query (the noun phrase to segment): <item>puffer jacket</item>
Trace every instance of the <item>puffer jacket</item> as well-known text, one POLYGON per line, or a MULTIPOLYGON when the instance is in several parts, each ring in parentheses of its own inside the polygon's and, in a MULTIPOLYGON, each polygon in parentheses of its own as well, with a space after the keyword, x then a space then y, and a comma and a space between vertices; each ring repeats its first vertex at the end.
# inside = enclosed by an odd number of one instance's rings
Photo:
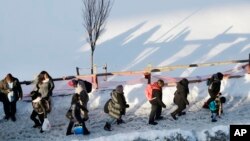
POLYGON ((108 102, 108 107, 109 115, 117 119, 119 119, 122 114, 125 114, 126 104, 126 102, 123 91, 122 93, 120 93, 115 90, 113 90, 111 94, 111 99, 109 103, 108 102))

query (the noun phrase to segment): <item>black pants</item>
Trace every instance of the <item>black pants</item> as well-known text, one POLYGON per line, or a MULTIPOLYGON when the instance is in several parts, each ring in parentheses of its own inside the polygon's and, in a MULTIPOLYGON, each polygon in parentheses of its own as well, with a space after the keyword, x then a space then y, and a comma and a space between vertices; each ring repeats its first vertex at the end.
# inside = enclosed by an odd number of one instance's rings
POLYGON ((182 111, 186 108, 186 104, 181 103, 177 103, 178 108, 172 113, 173 115, 180 114, 181 114, 182 111))
POLYGON ((14 101, 9 103, 10 114, 9 112, 10 116, 11 117, 15 117, 16 111, 16 105, 17 101, 15 99, 14 101))
POLYGON ((35 125, 40 125, 41 126, 43 124, 44 120, 44 114, 38 114, 34 109, 30 117, 30 119, 34 121, 35 125), (38 115, 39 120, 36 118, 38 115))
POLYGON ((0 100, 3 104, 4 112, 6 117, 10 117, 10 103, 7 97, 8 96, 2 93, 0 93, 0 100))
POLYGON ((162 108, 160 105, 156 104, 151 104, 151 111, 149 117, 149 122, 155 122, 153 121, 161 116, 162 108))

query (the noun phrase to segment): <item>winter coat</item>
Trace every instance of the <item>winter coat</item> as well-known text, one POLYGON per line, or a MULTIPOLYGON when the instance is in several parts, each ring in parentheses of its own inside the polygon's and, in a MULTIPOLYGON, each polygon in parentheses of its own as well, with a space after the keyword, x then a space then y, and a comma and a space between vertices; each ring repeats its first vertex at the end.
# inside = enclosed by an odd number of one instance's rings
MULTIPOLYGON (((87 119, 88 119, 88 112, 86 112, 88 108, 87 104, 88 106, 89 96, 86 92, 87 91, 81 91, 81 93, 80 94, 76 93, 73 95, 72 100, 73 102, 74 97, 79 96, 80 98, 80 103, 82 107, 80 111, 81 111, 81 117, 87 119)), ((76 103, 77 102, 74 102, 70 104, 72 104, 72 105, 76 103)))
POLYGON ((211 112, 217 112, 219 116, 221 114, 222 106, 222 102, 221 104, 220 98, 218 95, 215 100, 212 100, 209 104, 209 108, 211 112))
POLYGON ((111 93, 111 99, 109 103, 108 102, 108 107, 109 115, 117 119, 118 119, 122 116, 121 115, 125 114, 126 104, 126 102, 123 91, 122 93, 120 93, 115 90, 114 89, 111 93))
POLYGON ((39 114, 44 114, 45 119, 47 117, 47 113, 46 110, 41 101, 43 99, 40 97, 35 98, 37 99, 32 100, 32 102, 33 110, 37 112, 39 114))
POLYGON ((208 87, 208 91, 211 97, 214 98, 215 98, 220 91, 221 81, 217 78, 216 74, 214 75, 213 76, 211 80, 212 81, 208 87))
POLYGON ((156 105, 160 105, 161 107, 165 107, 167 106, 163 103, 162 98, 162 88, 158 86, 157 82, 151 85, 155 85, 153 86, 152 95, 152 100, 150 100, 150 103, 156 105))
POLYGON ((37 84, 37 88, 38 92, 42 94, 42 98, 45 98, 47 101, 52 94, 52 92, 54 88, 54 84, 52 80, 46 79, 48 80, 44 80, 41 84, 37 84))
POLYGON ((0 92, 6 94, 7 96, 9 92, 7 91, 11 90, 13 91, 14 95, 14 101, 17 101, 18 99, 23 97, 23 92, 20 84, 18 79, 14 77, 13 80, 13 85, 12 89, 10 87, 9 89, 8 83, 5 79, 1 80, 0 83, 0 92))
POLYGON ((189 104, 188 99, 187 101, 187 96, 189 92, 188 83, 188 81, 187 81, 183 79, 184 80, 182 80, 178 83, 177 84, 177 89, 174 95, 174 103, 178 105, 184 105, 184 106, 189 104))
POLYGON ((81 119, 87 120, 89 118, 87 116, 83 117, 82 116, 82 111, 86 112, 84 113, 88 113, 88 112, 87 108, 80 104, 82 103, 79 101, 78 102, 72 103, 71 107, 73 119, 73 121, 78 121, 80 123, 83 121, 81 119))

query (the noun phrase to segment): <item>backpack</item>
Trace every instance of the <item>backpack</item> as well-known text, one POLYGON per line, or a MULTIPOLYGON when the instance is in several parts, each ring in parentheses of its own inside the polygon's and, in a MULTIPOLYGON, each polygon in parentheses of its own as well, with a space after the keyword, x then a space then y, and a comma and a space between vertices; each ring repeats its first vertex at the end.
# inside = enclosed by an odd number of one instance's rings
POLYGON ((212 111, 216 111, 217 109, 217 105, 215 100, 214 100, 210 102, 209 105, 209 109, 212 111))
POLYGON ((41 98, 41 103, 43 107, 44 107, 46 112, 49 113, 51 112, 51 108, 49 103, 48 100, 42 99, 41 98))
POLYGON ((151 84, 147 85, 145 92, 145 97, 146 95, 147 100, 149 100, 149 101, 153 99, 153 92, 152 94, 154 88, 155 89, 160 89, 157 84, 158 83, 153 83, 155 84, 151 84))

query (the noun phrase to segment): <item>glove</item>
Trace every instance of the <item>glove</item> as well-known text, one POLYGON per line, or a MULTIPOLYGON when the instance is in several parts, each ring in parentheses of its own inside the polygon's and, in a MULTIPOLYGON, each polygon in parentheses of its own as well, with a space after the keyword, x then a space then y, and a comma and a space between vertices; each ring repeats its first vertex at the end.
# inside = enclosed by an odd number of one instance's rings
POLYGON ((129 108, 129 104, 126 104, 126 108, 129 108))

